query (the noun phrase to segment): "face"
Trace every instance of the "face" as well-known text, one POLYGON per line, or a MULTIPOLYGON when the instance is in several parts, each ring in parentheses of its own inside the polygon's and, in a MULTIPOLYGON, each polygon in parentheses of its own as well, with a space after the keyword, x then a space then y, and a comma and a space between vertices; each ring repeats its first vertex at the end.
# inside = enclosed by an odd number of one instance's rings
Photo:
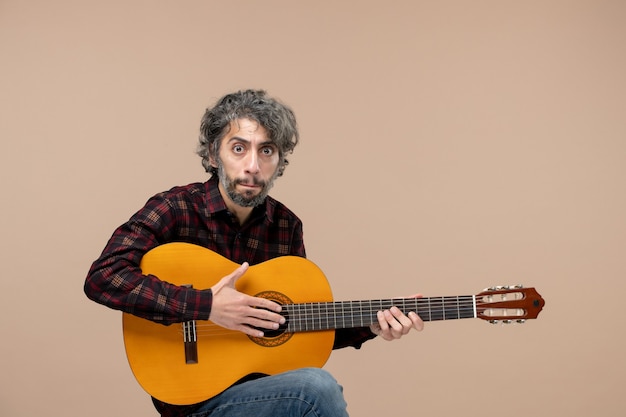
POLYGON ((280 159, 278 147, 268 138, 266 129, 254 121, 247 119, 239 119, 230 123, 230 130, 221 141, 218 155, 212 163, 218 170, 220 192, 229 206, 230 202, 240 207, 253 207, 262 203, 268 194, 278 173, 278 168, 280 159))

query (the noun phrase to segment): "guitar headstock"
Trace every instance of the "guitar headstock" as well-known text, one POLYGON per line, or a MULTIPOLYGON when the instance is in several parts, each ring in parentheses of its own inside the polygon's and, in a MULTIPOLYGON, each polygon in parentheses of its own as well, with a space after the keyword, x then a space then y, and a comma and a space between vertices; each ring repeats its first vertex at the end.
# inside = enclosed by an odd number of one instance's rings
POLYGON ((476 310, 478 318, 494 323, 514 323, 512 322, 522 323, 528 319, 536 319, 545 304, 544 300, 538 292, 533 288, 525 288, 520 285, 515 286, 501 286, 488 288, 476 295, 476 310))

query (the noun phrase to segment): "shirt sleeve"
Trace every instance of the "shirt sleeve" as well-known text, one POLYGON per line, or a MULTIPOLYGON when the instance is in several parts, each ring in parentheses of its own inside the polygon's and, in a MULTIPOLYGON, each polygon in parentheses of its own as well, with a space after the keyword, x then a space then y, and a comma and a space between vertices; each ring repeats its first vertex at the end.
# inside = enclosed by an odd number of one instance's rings
POLYGON ((87 296, 94 301, 112 308, 160 323, 167 324, 192 320, 205 320, 209 318, 212 302, 212 294, 210 290, 198 290, 174 285, 161 280, 153 275, 143 275, 139 266, 142 256, 151 249, 171 239, 176 226, 177 217, 175 207, 164 194, 160 194, 147 201, 146 205, 115 231, 100 256, 92 265, 85 280, 84 289, 87 296))
POLYGON ((372 333, 368 326, 360 328, 343 329, 339 329, 336 331, 334 344, 333 349, 338 349, 348 347, 353 347, 357 349, 360 349, 363 343, 376 337, 376 335, 372 333))

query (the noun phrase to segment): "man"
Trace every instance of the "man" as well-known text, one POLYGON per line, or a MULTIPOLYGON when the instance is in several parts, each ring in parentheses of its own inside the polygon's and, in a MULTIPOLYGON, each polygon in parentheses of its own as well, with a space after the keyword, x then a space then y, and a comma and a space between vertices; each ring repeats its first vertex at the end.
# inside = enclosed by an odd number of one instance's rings
MULTIPOLYGON (((301 220, 285 206, 267 195, 276 178, 282 175, 288 162, 286 156, 293 151, 299 140, 295 116, 289 107, 270 97, 263 91, 248 90, 226 95, 205 112, 202 120, 199 150, 203 165, 212 175, 208 181, 174 188, 154 196, 134 215, 114 232, 99 259, 94 262, 87 276, 84 289, 89 298, 106 306, 166 325, 193 320, 210 320, 217 325, 261 338, 264 329, 272 331, 284 323, 280 305, 269 300, 244 294, 235 290, 235 281, 246 273, 248 266, 281 256, 290 255, 305 257, 301 220), (155 276, 142 274, 139 265, 144 254, 156 246, 173 241, 188 242, 206 247, 239 264, 238 268, 208 289, 194 289, 169 284, 155 276)), ((306 368, 271 376, 251 376, 216 396, 201 403, 187 406, 176 406, 152 399, 161 416, 229 416, 347 416, 341 386, 325 370, 306 368)), ((378 335, 389 341, 399 338, 411 329, 422 330, 423 323, 416 313, 403 314, 398 308, 378 312, 378 323, 367 328, 337 330, 334 348, 350 346, 359 348, 362 343, 378 335)))

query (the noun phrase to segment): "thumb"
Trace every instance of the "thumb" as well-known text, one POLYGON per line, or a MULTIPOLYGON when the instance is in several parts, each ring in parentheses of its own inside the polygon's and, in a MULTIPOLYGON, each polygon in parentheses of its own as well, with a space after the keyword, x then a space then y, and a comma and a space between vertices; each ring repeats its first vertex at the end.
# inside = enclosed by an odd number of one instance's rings
POLYGON ((235 271, 221 279, 216 285, 212 287, 213 293, 219 292, 220 288, 227 287, 234 288, 237 280, 242 277, 249 268, 249 263, 245 262, 238 267, 235 271))

